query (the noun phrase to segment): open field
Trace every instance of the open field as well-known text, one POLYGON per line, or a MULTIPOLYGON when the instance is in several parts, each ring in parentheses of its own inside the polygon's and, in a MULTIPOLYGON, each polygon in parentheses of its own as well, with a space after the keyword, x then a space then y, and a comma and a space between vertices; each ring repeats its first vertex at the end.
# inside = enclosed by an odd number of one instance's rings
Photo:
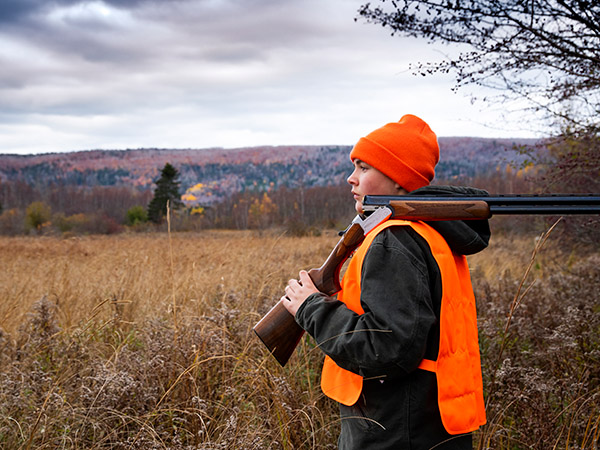
MULTIPOLYGON (((305 338, 285 369, 278 366, 254 336, 251 328, 282 294, 283 285, 302 268, 319 267, 339 237, 332 231, 317 237, 288 237, 272 231, 262 233, 209 231, 200 233, 140 234, 68 238, 42 237, 0 237, 0 449, 319 449, 334 448, 339 425, 336 407, 319 392, 319 371, 322 357, 310 338, 305 338)), ((475 437, 480 448, 596 448, 600 435, 600 255, 561 250, 551 236, 527 274, 535 238, 497 236, 488 250, 469 259, 479 305, 480 333, 489 422, 475 437), (519 307, 511 314, 511 305, 518 294, 519 307), (526 272, 525 284, 518 288, 526 272)))

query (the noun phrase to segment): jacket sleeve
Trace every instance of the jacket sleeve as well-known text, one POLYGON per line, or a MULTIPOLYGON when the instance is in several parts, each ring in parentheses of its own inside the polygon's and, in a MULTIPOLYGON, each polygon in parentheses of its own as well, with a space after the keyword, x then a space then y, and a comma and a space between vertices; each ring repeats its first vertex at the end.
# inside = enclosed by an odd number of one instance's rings
POLYGON ((347 308, 342 302, 322 294, 314 294, 306 300, 296 314, 296 320, 316 341, 320 348, 341 367, 366 377, 399 376, 415 370, 423 357, 429 332, 436 320, 429 287, 429 278, 425 260, 419 247, 411 244, 410 233, 391 233, 388 228, 375 238, 365 257, 362 268, 361 285, 361 304, 365 314, 359 315, 347 308))

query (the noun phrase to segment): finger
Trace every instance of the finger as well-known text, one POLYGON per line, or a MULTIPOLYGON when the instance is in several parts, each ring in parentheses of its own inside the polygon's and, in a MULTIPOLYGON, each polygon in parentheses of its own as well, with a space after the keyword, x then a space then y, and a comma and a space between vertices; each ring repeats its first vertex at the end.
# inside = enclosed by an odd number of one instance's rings
POLYGON ((289 298, 288 299, 290 299, 290 297, 294 295, 296 291, 292 286, 288 285, 285 289, 285 296, 289 298))
POLYGON ((294 280, 289 280, 288 285, 289 289, 290 287, 291 292, 297 292, 302 286, 302 285, 298 280, 292 279, 294 280))

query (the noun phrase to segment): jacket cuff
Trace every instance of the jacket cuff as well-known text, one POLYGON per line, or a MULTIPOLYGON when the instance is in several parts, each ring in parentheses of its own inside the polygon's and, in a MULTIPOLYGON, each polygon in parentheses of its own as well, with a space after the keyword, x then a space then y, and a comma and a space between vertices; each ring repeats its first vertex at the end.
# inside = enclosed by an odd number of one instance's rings
POLYGON ((320 292, 316 292, 307 297, 306 299, 300 306, 296 313, 295 318, 296 322, 304 329, 306 330, 304 322, 305 322, 304 314, 305 310, 309 303, 316 301, 321 300, 328 298, 326 294, 320 292))

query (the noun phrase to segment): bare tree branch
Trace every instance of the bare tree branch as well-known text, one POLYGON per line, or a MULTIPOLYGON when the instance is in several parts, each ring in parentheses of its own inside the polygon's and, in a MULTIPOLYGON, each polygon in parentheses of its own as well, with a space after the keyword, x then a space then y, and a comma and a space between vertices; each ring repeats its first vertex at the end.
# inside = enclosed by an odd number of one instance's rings
POLYGON ((597 127, 600 122, 600 5, 597 1, 581 0, 403 0, 393 1, 379 0, 373 7, 369 2, 361 7, 358 13, 364 20, 390 28, 392 35, 426 38, 432 43, 464 44, 465 51, 442 62, 419 62, 411 67, 417 74, 426 75, 437 72, 452 73, 456 76, 456 87, 472 84, 503 90, 504 99, 527 99, 535 111, 546 113, 564 126, 565 121, 576 127, 597 127))

